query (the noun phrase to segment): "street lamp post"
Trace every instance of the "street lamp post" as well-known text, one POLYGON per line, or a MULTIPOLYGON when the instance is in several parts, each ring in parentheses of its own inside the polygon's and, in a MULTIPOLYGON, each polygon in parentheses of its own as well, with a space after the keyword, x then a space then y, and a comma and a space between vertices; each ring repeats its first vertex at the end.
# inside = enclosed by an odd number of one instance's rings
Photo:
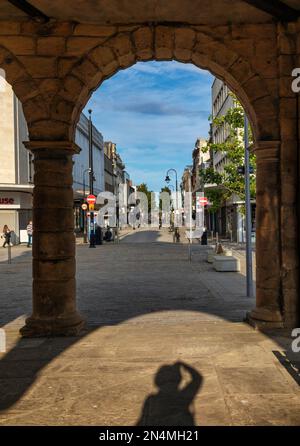
MULTIPOLYGON (((93 195, 94 191, 94 181, 93 160, 93 146, 92 125, 92 121, 91 117, 92 109, 88 110, 89 116, 89 170, 89 182, 90 194, 93 195)), ((90 243, 89 247, 92 248, 96 248, 95 239, 95 231, 94 212, 92 209, 90 212, 90 243)))
POLYGON ((130 179, 130 176, 128 172, 124 169, 123 172, 123 199, 122 216, 123 214, 123 208, 126 215, 126 221, 122 223, 125 223, 126 226, 128 222, 128 195, 129 195, 128 191, 129 185, 128 183, 130 179))
MULTIPOLYGON (((84 243, 87 243, 87 212, 88 211, 84 210, 84 243)), ((86 185, 85 180, 85 175, 90 169, 88 168, 83 171, 83 202, 85 202, 86 197, 86 193, 85 189, 86 185)))
POLYGON ((246 114, 245 113, 244 118, 244 129, 245 151, 245 190, 246 224, 246 266, 247 272, 246 276, 247 282, 247 297, 253 297, 253 283, 252 260, 252 245, 251 234, 252 230, 251 217, 251 207, 250 184, 250 171, 249 148, 248 121, 246 114))
POLYGON ((189 248, 189 260, 191 263, 192 257, 192 245, 191 247, 192 239, 192 202, 193 204, 192 195, 192 173, 190 169, 188 171, 189 176, 188 177, 189 198, 189 223, 190 227, 189 248))
POLYGON ((174 172, 175 173, 175 177, 176 183, 175 182, 176 188, 176 212, 180 211, 179 210, 178 201, 178 178, 176 169, 172 168, 168 170, 166 174, 166 178, 165 180, 168 184, 171 181, 169 175, 170 172, 174 172))

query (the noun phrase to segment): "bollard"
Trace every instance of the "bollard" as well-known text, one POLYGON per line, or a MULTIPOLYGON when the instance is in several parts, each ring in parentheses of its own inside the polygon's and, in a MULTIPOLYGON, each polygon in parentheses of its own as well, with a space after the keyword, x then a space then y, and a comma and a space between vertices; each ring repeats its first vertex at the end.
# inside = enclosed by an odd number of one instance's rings
POLYGON ((11 246, 9 243, 8 248, 8 264, 11 264, 11 246))

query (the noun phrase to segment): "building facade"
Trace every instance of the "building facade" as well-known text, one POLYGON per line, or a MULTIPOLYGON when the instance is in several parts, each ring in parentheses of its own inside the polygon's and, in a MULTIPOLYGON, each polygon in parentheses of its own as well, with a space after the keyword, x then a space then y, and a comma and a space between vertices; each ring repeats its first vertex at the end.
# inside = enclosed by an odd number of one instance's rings
MULTIPOLYGON (((210 220, 210 229, 222 236, 227 237, 234 241, 241 243, 245 242, 245 218, 242 210, 245 204, 238 195, 234 194, 223 203, 221 207, 210 220)), ((219 79, 215 78, 211 88, 212 104, 212 119, 224 116, 228 111, 236 106, 234 97, 225 83, 219 79)), ((226 142, 230 136, 230 127, 225 122, 222 126, 217 126, 213 123, 211 127, 211 137, 210 141, 214 144, 218 144, 226 142)), ((224 173, 224 169, 228 161, 226 152, 211 151, 211 165, 216 172, 220 173, 224 173)), ((255 199, 252 203, 252 228, 254 234, 255 232, 255 199)), ((207 188, 212 187, 208 184, 207 188)))
POLYGON ((192 157, 193 157, 192 178, 192 188, 194 196, 198 192, 204 192, 204 185, 200 175, 200 171, 204 169, 209 165, 210 157, 210 153, 205 150, 207 146, 207 141, 203 138, 197 138, 193 152, 192 157))
POLYGON ((113 193, 116 198, 116 207, 117 221, 119 226, 125 226, 128 221, 129 206, 128 205, 129 195, 134 191, 134 187, 128 173, 125 169, 125 165, 119 153, 118 153, 116 144, 110 141, 106 141, 104 144, 105 160, 105 190, 113 193))
POLYGON ((22 142, 28 139, 27 127, 22 108, 20 103, 14 94, 10 85, 1 77, 0 102, 0 233, 6 223, 12 231, 12 243, 27 242, 26 226, 31 218, 33 182, 33 168, 32 155, 27 151, 22 142))
MULTIPOLYGON (((79 121, 76 127, 75 136, 75 142, 81 149, 80 153, 74 157, 73 178, 74 202, 75 224, 75 232, 82 232, 84 224, 84 213, 82 210, 81 206, 84 201, 86 196, 90 193, 89 186, 89 120, 82 112, 79 121)), ((92 127, 92 140, 93 160, 94 182, 94 195, 97 195, 105 190, 105 170, 104 147, 104 143, 102 135, 93 124, 92 127)))
MULTIPOLYGON (((27 241, 26 229, 28 222, 32 217, 32 201, 34 168, 33 155, 25 148, 23 141, 28 141, 28 129, 21 104, 10 86, 1 75, 0 93, 0 233, 6 223, 13 232, 12 241, 15 244, 27 241)), ((85 197, 89 192, 89 145, 88 118, 82 113, 76 128, 75 141, 81 150, 79 154, 74 156, 73 177, 75 231, 79 232, 83 230, 84 216, 81 207, 85 197)), ((92 131, 94 170, 94 193, 97 194, 104 190, 104 146, 102 134, 93 126, 92 131)))

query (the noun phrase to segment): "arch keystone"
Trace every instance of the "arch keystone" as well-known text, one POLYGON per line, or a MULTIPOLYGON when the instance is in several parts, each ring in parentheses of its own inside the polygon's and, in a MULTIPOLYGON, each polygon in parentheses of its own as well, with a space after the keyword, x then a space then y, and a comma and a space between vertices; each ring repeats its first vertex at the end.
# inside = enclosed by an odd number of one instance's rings
POLYGON ((153 31, 151 28, 147 27, 143 27, 133 32, 133 40, 136 50, 136 55, 138 60, 150 60, 152 59, 154 55, 153 44, 153 31))
POLYGON ((175 30, 175 45, 174 54, 176 59, 181 60, 185 62, 191 60, 192 51, 196 38, 196 34, 194 30, 187 28, 179 28, 175 30))
POLYGON ((158 60, 172 60, 174 56, 173 52, 174 50, 174 29, 170 27, 164 26, 157 26, 155 29, 155 58, 158 60))

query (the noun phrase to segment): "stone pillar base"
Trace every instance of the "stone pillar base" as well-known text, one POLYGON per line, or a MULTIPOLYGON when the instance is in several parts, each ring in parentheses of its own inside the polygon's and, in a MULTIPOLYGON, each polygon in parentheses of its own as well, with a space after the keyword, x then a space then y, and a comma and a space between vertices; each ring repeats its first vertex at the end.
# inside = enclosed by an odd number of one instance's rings
POLYGON ((85 324, 84 319, 78 313, 74 313, 66 318, 56 318, 42 319, 36 318, 32 316, 26 319, 26 325, 20 329, 20 334, 24 337, 41 337, 70 336, 78 336, 83 328, 85 324))
POLYGON ((256 308, 250 312, 246 316, 246 321, 253 327, 258 330, 270 329, 275 328, 284 328, 284 324, 282 316, 280 312, 275 310, 272 310, 264 308, 256 308))

